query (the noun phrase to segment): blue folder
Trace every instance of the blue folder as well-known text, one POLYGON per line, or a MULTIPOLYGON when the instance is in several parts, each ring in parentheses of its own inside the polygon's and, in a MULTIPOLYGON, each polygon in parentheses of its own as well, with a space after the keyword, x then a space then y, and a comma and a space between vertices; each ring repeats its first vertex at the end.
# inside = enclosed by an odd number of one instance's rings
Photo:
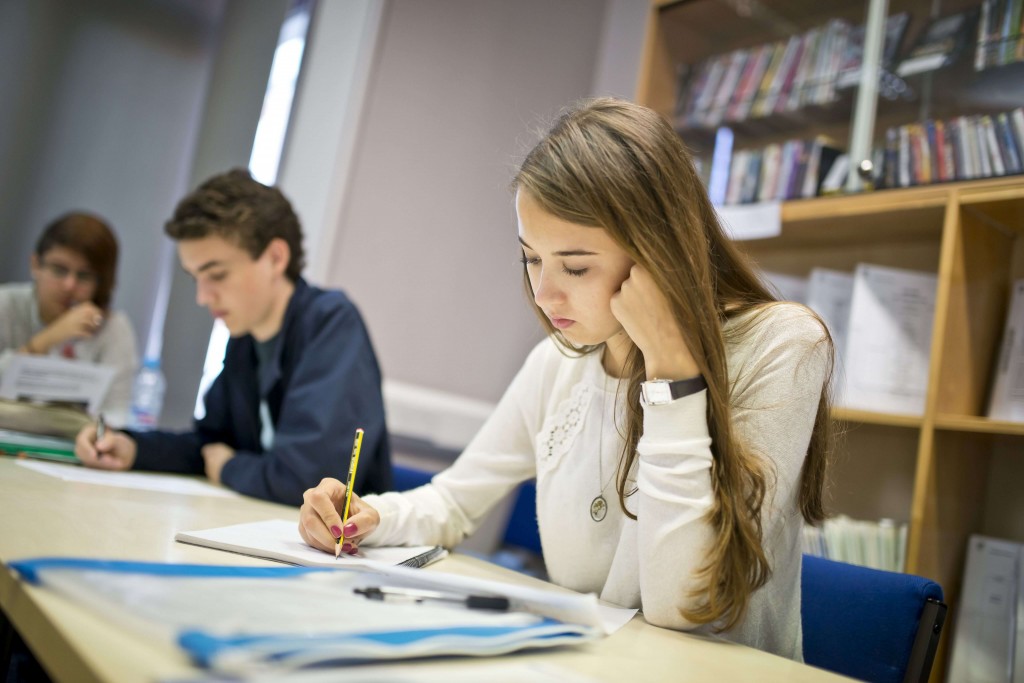
POLYGON ((515 612, 492 613, 460 607, 375 602, 355 595, 352 587, 391 581, 372 572, 296 567, 244 567, 153 563, 57 557, 30 559, 9 563, 25 581, 59 592, 66 597, 104 611, 104 615, 115 619, 119 608, 131 620, 142 618, 162 627, 198 665, 226 672, 243 672, 270 667, 292 668, 451 655, 489 656, 523 649, 577 644, 602 635, 593 625, 567 623, 540 615, 515 612))

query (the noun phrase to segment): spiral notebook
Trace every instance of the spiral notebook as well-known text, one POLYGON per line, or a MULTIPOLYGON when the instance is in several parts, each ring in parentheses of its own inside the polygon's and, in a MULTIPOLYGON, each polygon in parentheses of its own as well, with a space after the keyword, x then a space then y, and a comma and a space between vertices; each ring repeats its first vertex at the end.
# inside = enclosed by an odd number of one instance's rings
POLYGON ((336 560, 334 556, 308 546, 300 537, 296 522, 276 519, 234 525, 199 531, 178 531, 175 536, 175 541, 306 567, 323 567, 350 568, 354 566, 380 564, 413 567, 423 567, 447 556, 447 550, 439 546, 381 547, 361 547, 357 556, 343 554, 336 560))

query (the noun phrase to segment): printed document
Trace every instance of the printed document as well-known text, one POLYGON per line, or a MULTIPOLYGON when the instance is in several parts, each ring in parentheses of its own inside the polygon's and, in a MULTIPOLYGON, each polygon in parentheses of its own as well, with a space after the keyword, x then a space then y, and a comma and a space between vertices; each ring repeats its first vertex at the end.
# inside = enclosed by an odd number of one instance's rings
POLYGON ((83 408, 91 415, 97 414, 115 374, 115 368, 86 362, 43 356, 35 356, 23 354, 13 354, 0 377, 0 398, 45 403, 65 404, 83 408))

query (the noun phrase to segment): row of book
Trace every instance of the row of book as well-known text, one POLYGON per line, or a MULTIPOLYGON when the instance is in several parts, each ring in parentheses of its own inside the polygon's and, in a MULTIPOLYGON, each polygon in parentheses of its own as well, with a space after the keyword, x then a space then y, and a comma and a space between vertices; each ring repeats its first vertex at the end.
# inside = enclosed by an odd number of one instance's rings
POLYGON ((1024 60, 1024 0, 983 0, 981 7, 974 67, 978 71, 995 66, 999 66, 1024 60))
POLYGON ((962 116, 944 120, 930 120, 887 129, 884 158, 884 187, 904 187, 956 180, 962 180, 1024 173, 1024 107, 993 115, 962 116))
POLYGON ((680 68, 680 86, 676 112, 676 127, 681 130, 700 127, 713 128, 723 123, 763 117, 778 113, 795 111, 807 106, 827 104, 835 100, 839 74, 850 38, 851 26, 844 21, 835 18, 825 25, 791 37, 787 40, 738 50, 709 58, 692 69, 685 65, 680 68))
POLYGON ((819 527, 804 525, 802 540, 802 553, 834 560, 888 571, 905 572, 905 556, 907 525, 897 523, 890 519, 883 519, 877 522, 856 520, 841 515, 827 520, 819 527))
POLYGON ((728 182, 724 200, 716 203, 728 205, 816 197, 823 181, 840 152, 821 137, 812 140, 790 140, 780 144, 772 144, 760 149, 737 150, 731 157, 728 168, 728 182))

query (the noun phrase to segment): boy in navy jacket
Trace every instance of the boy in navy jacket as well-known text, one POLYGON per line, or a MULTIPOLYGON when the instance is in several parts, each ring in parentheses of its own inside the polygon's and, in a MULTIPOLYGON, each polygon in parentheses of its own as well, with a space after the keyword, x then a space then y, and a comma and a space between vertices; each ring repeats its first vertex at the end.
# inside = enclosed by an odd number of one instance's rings
POLYGON ((292 505, 301 504, 303 493, 326 477, 344 475, 356 427, 366 430, 355 488, 359 493, 384 492, 391 487, 391 468, 378 362, 360 314, 344 293, 313 288, 300 277, 304 259, 300 224, 290 204, 277 188, 261 185, 244 170, 234 170, 209 179, 180 202, 164 230, 176 242, 181 265, 196 280, 198 303, 224 322, 230 333, 222 371, 204 397, 205 414, 188 433, 109 431, 97 442, 95 426, 86 426, 77 437, 76 453, 86 466, 116 470, 132 469, 205 474, 209 479, 247 495, 292 505))

